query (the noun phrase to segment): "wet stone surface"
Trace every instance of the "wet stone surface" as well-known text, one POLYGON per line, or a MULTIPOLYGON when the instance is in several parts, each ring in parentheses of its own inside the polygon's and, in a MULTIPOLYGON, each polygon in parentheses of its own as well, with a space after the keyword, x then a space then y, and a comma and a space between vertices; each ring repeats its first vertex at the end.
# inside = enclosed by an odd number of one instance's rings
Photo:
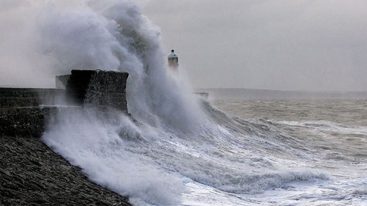
POLYGON ((81 172, 79 168, 73 166, 46 146, 39 138, 29 137, 13 137, 1 135, 0 138, 0 205, 116 205, 124 206, 129 204, 126 198, 119 195, 89 181, 81 172))

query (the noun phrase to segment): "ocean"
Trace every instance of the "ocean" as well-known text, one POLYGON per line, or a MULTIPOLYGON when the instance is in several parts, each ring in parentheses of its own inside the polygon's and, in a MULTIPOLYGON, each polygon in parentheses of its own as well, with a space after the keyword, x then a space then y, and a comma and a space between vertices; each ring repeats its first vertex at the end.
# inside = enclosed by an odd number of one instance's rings
MULTIPOLYGON (((212 102, 215 107, 226 113, 235 123, 250 129, 260 128, 255 141, 261 141, 260 146, 268 149, 263 149, 264 155, 268 159, 273 159, 272 165, 276 162, 282 162, 276 170, 298 171, 300 170, 312 172, 290 181, 278 175, 278 180, 273 180, 272 186, 255 194, 242 194, 235 197, 241 200, 231 205, 367 205, 367 153, 366 149, 367 143, 367 101, 363 95, 358 96, 351 93, 338 94, 314 93, 276 92, 276 97, 264 93, 266 91, 246 90, 239 91, 232 90, 217 92, 217 96, 212 102), (306 176, 317 173, 321 176, 311 178, 306 176)), ((262 185, 263 181, 259 179, 257 185, 262 185)), ((227 201, 224 205, 228 205, 227 201)))
POLYGON ((93 181, 123 195, 128 195, 133 205, 185 205, 190 206, 230 205, 367 205, 367 119, 367 103, 366 99, 320 98, 293 98, 284 93, 282 97, 272 99, 260 92, 252 91, 251 96, 247 90, 237 91, 246 95, 246 99, 230 90, 223 95, 209 91, 209 100, 196 96, 192 97, 200 103, 200 109, 205 117, 197 128, 189 123, 190 127, 176 127, 133 122, 123 115, 115 114, 100 116, 95 111, 86 109, 78 113, 58 115, 59 121, 44 135, 44 141, 72 163, 83 168, 83 172, 93 181))
MULTIPOLYGON (((116 111, 104 111, 88 106, 70 111, 61 110, 48 123, 41 140, 72 164, 81 168, 83 173, 92 181, 124 196, 128 196, 131 203, 138 206, 153 205, 165 206, 188 205, 211 205, 363 205, 367 205, 366 148, 366 94, 362 92, 346 93, 305 93, 256 90, 209 90, 209 101, 194 95, 184 74, 190 69, 181 64, 176 74, 170 74, 166 60, 166 52, 161 43, 161 30, 142 14, 142 10, 135 0, 35 1, 11 4, 5 15, 9 20, 4 23, 7 32, 11 37, 3 49, 8 58, 2 66, 6 68, 21 68, 16 74, 18 84, 50 85, 55 75, 68 74, 71 69, 98 69, 130 73, 126 85, 126 96, 129 115, 116 111), (28 26, 9 27, 10 23, 28 26)), ((12 84, 14 79, 6 75, 2 84, 12 84)))

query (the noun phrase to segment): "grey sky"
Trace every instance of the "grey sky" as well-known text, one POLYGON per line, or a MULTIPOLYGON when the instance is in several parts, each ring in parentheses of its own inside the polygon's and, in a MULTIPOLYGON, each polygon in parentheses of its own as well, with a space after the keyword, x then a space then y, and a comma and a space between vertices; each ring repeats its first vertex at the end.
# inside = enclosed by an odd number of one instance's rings
POLYGON ((195 87, 222 87, 303 90, 367 90, 367 0, 213 0, 151 0, 144 6, 145 14, 156 24, 161 27, 163 43, 168 50, 175 47, 180 57, 182 69, 186 69, 195 87))

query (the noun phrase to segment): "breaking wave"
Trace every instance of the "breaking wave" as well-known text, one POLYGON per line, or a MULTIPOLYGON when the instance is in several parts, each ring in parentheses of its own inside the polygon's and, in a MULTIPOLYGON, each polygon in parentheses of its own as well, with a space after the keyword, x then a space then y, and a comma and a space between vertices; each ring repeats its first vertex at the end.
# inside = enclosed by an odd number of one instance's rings
MULTIPOLYGON (((10 18, 24 12, 29 17, 13 20, 23 22, 29 21, 32 29, 27 27, 23 32, 27 35, 29 47, 20 54, 16 53, 10 59, 16 61, 18 56, 23 56, 26 65, 31 65, 36 53, 38 61, 36 65, 41 71, 51 75, 66 73, 71 69, 103 69, 130 73, 127 87, 128 109, 135 121, 123 114, 112 110, 102 115, 95 108, 67 109, 60 108, 57 116, 49 123, 49 127, 42 138, 44 142, 74 165, 79 166, 89 179, 120 194, 129 196, 131 202, 137 205, 179 205, 186 201, 187 196, 192 197, 201 192, 190 190, 192 184, 198 187, 204 185, 223 194, 240 195, 264 193, 268 191, 293 187, 297 184, 327 181, 329 177, 316 169, 308 167, 307 161, 311 161, 310 152, 298 139, 286 135, 270 122, 263 121, 253 122, 229 117, 206 102, 192 95, 192 92, 169 75, 167 71, 163 52, 160 45, 159 30, 140 12, 140 8, 132 0, 30 1, 15 1, 6 7, 10 18)), ((30 70, 39 71, 35 68, 25 67, 30 70)))

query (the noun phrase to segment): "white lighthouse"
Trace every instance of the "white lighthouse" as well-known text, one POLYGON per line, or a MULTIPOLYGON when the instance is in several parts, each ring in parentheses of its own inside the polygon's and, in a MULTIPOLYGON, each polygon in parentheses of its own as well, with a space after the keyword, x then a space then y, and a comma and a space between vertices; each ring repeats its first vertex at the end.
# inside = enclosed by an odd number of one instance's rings
POLYGON ((168 64, 171 69, 176 70, 178 69, 178 57, 175 53, 174 50, 171 50, 171 52, 168 56, 168 64))

